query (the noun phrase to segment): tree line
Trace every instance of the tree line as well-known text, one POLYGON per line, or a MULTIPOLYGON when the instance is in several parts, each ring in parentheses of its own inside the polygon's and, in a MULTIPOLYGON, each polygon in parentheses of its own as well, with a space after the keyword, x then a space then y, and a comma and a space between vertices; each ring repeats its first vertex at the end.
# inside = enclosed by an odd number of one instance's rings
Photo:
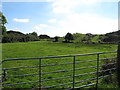
POLYGON ((6 17, 2 14, 4 13, 0 12, 0 24, 1 30, 0 28, 2 35, 0 37, 0 42, 5 43, 21 42, 36 41, 38 41, 40 39, 47 39, 45 38, 49 39, 50 37, 47 35, 41 35, 37 36, 39 35, 35 32, 24 34, 22 32, 10 30, 11 31, 7 31, 6 26, 5 28, 5 24, 7 24, 8 23, 6 17))
POLYGON ((2 14, 4 13, 0 12, 0 25, 2 29, 2 36, 0 36, 0 42, 5 43, 21 42, 36 41, 43 40, 47 40, 55 42, 61 41, 67 43, 73 42, 78 43, 94 43, 92 44, 97 43, 118 43, 120 40, 120 30, 119 30, 115 32, 108 33, 99 35, 95 34, 87 33, 88 34, 74 33, 72 34, 68 32, 64 37, 60 37, 56 36, 55 37, 51 37, 47 35, 39 35, 35 32, 25 34, 21 32, 17 31, 12 31, 14 30, 7 31, 6 26, 5 28, 5 24, 7 24, 7 22, 6 17, 2 14))

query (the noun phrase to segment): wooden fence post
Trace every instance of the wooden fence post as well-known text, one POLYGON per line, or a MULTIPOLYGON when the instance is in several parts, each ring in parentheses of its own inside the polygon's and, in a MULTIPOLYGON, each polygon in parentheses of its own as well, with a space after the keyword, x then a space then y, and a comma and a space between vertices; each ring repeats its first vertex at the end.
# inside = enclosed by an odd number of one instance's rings
POLYGON ((118 45, 117 56, 117 76, 118 86, 120 89, 120 41, 118 45))

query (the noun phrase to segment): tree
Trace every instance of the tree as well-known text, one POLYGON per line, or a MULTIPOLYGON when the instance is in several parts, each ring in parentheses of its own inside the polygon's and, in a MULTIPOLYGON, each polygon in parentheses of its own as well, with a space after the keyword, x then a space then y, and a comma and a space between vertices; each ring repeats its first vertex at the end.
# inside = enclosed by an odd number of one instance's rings
POLYGON ((83 41, 85 41, 87 43, 91 43, 91 40, 93 36, 91 33, 87 33, 82 40, 83 41))
POLYGON ((38 36, 36 32, 32 32, 31 35, 33 35, 37 37, 38 36))
POLYGON ((73 40, 73 35, 71 33, 67 33, 65 37, 65 42, 70 42, 70 40, 73 40))
POLYGON ((39 38, 36 32, 31 32, 33 33, 29 33, 28 36, 30 41, 38 41, 39 39, 39 38))
POLYGON ((55 41, 53 42, 58 42, 58 38, 60 37, 56 36, 54 37, 55 41))
POLYGON ((117 31, 108 33, 106 33, 106 34, 102 36, 102 40, 100 40, 106 43, 118 43, 120 40, 120 30, 117 31))
POLYGON ((7 23, 6 17, 3 15, 2 16, 2 25, 5 26, 3 25, 7 23))
POLYGON ((6 27, 4 26, 7 22, 6 17, 2 14, 4 13, 0 12, 0 24, 2 31, 2 35, 5 35, 6 33, 6 27))
POLYGON ((1 37, 0 40, 1 38, 0 43, 2 40, 2 42, 6 42, 8 37, 6 31, 6 27, 4 26, 7 22, 7 20, 5 16, 4 16, 2 12, 0 12, 0 25, 1 29, 0 33, 2 33, 2 35, 0 37, 1 37), (3 41, 4 39, 6 41, 3 41))
POLYGON ((5 36, 7 33, 6 27, 4 26, 1 27, 2 31, 2 35, 5 36))
POLYGON ((85 35, 80 33, 75 33, 73 34, 74 42, 78 43, 81 43, 83 38, 85 35))
POLYGON ((46 35, 39 35, 39 39, 50 39, 50 36, 46 35))
POLYGON ((6 24, 7 23, 7 19, 6 18, 3 14, 4 13, 0 12, 0 25, 1 23, 3 27, 5 23, 6 24))

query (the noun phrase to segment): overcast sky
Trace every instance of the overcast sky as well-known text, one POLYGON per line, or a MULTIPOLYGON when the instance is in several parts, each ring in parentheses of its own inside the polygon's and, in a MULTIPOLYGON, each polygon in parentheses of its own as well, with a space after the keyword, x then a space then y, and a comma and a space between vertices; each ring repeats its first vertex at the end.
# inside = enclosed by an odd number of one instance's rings
POLYGON ((74 33, 83 33, 104 34, 110 32, 119 30, 118 29, 118 0, 45 0, 27 0, 24 2, 22 2, 26 0, 5 0, 2 3, 2 11, 3 13, 6 17, 8 21, 8 24, 6 24, 7 30, 12 30, 19 31, 25 33, 30 33, 34 31, 38 33, 38 35, 42 34, 46 34, 53 37, 54 36, 64 36, 67 32, 74 33), (10 1, 15 1, 13 2, 8 2, 10 1))

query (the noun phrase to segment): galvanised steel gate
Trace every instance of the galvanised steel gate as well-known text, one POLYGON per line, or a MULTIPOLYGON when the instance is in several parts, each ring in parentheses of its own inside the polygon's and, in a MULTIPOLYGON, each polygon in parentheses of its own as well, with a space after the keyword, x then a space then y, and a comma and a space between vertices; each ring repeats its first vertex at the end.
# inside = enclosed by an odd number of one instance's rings
MULTIPOLYGON (((33 64, 34 63, 36 59, 37 60, 39 65, 31 66, 16 67, 10 68, 2 68, 2 81, 1 79, 2 87, 5 88, 15 88, 16 85, 20 85, 16 88, 19 88, 19 86, 27 84, 36 83, 38 84, 37 88, 68 88, 70 89, 88 87, 93 87, 98 88, 99 79, 100 81, 102 77, 103 78, 110 76, 114 73, 116 69, 115 64, 116 66, 116 52, 118 51, 112 51, 110 52, 93 53, 87 54, 72 55, 60 56, 41 57, 33 58, 23 58, 11 59, 7 59, 3 60, 0 64, 2 64, 4 67, 5 62, 7 62, 11 63, 12 60, 14 64, 15 61, 17 61, 17 63, 20 61, 34 60, 33 64), (19 75, 9 74, 10 73, 9 70, 15 71, 16 70, 22 70, 22 71, 27 68, 36 68, 39 70, 35 73, 29 74, 25 74, 23 73, 19 75), (29 82, 20 82, 21 77, 25 77, 27 78, 29 76, 37 76, 38 80, 35 81, 29 80, 29 82), (14 80, 12 84, 12 79, 16 78, 14 79, 17 79, 18 77, 19 82, 15 83, 14 84, 14 80), (86 73, 80 73, 85 71, 83 70, 87 68, 86 73), (86 65, 81 66, 82 64, 83 63, 89 63, 86 65), (58 70, 57 68, 62 69, 60 68, 64 68, 62 70, 58 70), (60 74, 63 76, 58 77, 56 77, 60 75, 60 74), (66 57, 68 61, 66 64, 66 57), (65 78, 64 82, 61 81, 65 78), (104 56, 101 56, 105 54, 108 54, 104 56), (106 56, 109 56, 109 58, 106 58, 106 56), (64 63, 61 63, 62 59, 64 63), (93 66, 88 66, 91 64, 93 66), (68 65, 73 65, 71 66, 66 66, 68 65), (55 83, 52 81, 56 81, 56 82, 55 83), (87 58, 89 59, 87 60, 85 60, 87 58), (94 59, 92 58, 93 56, 94 58, 94 59), (52 59, 52 61, 49 60, 52 59), (43 68, 46 67, 46 69, 43 68), (67 69, 67 70, 64 69, 68 68, 67 69), (9 80, 10 78, 11 80, 11 81, 9 80), (61 84, 59 83, 60 81, 61 83, 61 84), (51 86, 46 86, 49 85, 50 85, 51 86), (88 56, 89 56, 91 57, 87 57, 88 56), (83 71, 78 71, 81 70, 83 71), (90 71, 93 70, 92 72, 90 71), (90 78, 85 78, 88 77, 90 78), (68 80, 69 82, 66 81, 68 80), (83 83, 86 82, 88 83, 83 83), (84 57, 84 59, 82 58, 84 57), (59 58, 59 62, 58 60, 59 58), (53 63, 54 61, 55 63, 53 63), (57 81, 55 80, 59 80, 57 81), (49 84, 48 83, 49 80, 49 84), (45 61, 46 60, 48 61, 45 61), (55 61, 56 59, 56 62, 55 61), (53 66, 55 67, 52 67, 53 66), (70 68, 72 69, 69 69, 70 68), (52 69, 54 70, 51 70, 52 69), (82 83, 84 84, 81 84, 82 83)), ((33 86, 31 87, 26 87, 29 88, 36 88, 33 86)), ((15 72, 19 72, 21 71, 17 71, 15 72)))

